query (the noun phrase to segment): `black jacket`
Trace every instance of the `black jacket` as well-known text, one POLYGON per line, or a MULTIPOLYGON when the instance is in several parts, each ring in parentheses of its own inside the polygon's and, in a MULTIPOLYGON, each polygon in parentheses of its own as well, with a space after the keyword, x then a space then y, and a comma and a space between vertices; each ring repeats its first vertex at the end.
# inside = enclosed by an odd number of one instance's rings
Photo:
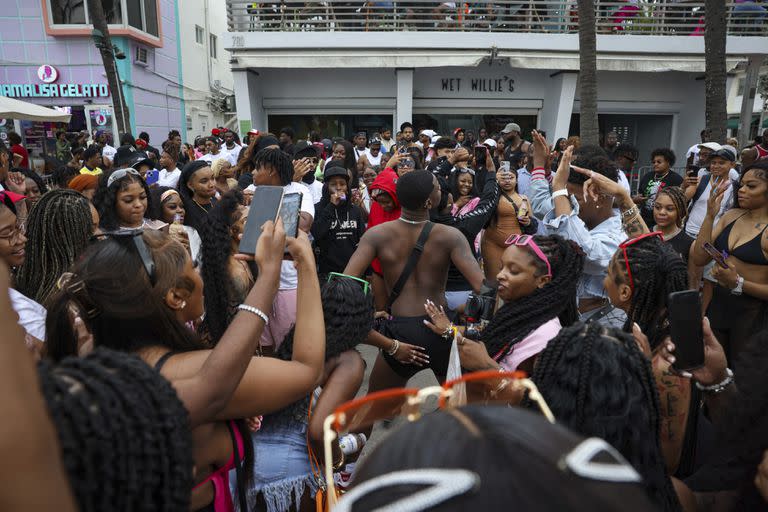
MULTIPOLYGON (((474 240, 495 213, 500 195, 495 172, 488 172, 478 205, 472 211, 462 215, 433 218, 434 221, 453 226, 461 231, 466 238, 474 254, 474 240)), ((469 283, 457 268, 451 263, 449 268, 446 291, 462 291, 470 289, 469 283)))
POLYGON ((324 199, 315 205, 316 213, 311 229, 316 245, 319 250, 318 262, 320 274, 326 274, 330 272, 343 272, 349 260, 356 249, 360 239, 365 231, 365 225, 362 212, 359 207, 347 203, 336 206, 324 199))

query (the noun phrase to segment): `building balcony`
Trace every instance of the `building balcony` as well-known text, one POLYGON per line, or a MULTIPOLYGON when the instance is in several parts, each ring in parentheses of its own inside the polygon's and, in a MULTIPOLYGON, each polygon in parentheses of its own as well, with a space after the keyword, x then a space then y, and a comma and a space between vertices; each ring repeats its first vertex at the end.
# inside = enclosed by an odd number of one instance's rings
MULTIPOLYGON (((321 2, 286 1, 271 3, 246 0, 227 0, 229 32, 401 32, 414 31, 573 34, 578 32, 578 11, 575 0, 495 0, 491 2, 423 2, 415 0, 352 2, 327 1, 321 2)), ((695 36, 704 34, 704 0, 639 0, 611 1, 596 0, 596 21, 598 34, 633 35, 695 36)), ((751 2, 739 2, 727 0, 727 31, 730 36, 765 36, 768 19, 768 6, 751 2)))

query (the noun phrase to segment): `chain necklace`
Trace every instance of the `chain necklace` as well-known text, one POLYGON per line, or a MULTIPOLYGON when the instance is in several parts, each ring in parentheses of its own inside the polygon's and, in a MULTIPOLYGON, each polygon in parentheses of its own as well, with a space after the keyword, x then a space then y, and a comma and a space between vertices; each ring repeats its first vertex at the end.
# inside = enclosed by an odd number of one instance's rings
POLYGON ((399 216, 399 220, 404 222, 408 224, 415 225, 423 224, 429 221, 429 219, 418 221, 417 221, 406 219, 401 216, 400 218, 399 216))
MULTIPOLYGON (((196 205, 204 212, 207 214, 209 212, 203 206, 199 204, 196 200, 192 199, 192 202, 196 205)), ((210 203, 209 204, 210 206, 210 203)))

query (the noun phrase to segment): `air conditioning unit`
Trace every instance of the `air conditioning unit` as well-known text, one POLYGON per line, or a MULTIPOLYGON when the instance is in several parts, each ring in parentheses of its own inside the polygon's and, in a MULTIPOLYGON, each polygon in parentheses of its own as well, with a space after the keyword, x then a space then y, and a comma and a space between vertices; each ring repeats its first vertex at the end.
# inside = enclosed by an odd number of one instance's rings
POLYGON ((148 64, 148 49, 138 46, 136 48, 134 63, 145 66, 149 65, 148 64))

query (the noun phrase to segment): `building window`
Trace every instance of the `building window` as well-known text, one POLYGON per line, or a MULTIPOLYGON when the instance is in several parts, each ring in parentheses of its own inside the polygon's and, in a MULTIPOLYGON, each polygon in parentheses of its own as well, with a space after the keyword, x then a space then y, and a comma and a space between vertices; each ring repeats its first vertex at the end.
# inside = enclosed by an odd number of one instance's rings
POLYGON ((189 131, 193 130, 193 125, 192 116, 190 115, 186 115, 186 125, 187 131, 189 131))
MULTIPOLYGON (((155 37, 159 36, 157 5, 157 0, 101 0, 108 24, 120 28, 132 27, 155 37)), ((53 25, 92 25, 88 10, 88 0, 46 0, 53 25)))
POLYGON ((138 46, 137 45, 136 49, 134 62, 138 64, 146 66, 148 63, 148 49, 138 46))
POLYGON ((209 37, 210 58, 216 59, 217 57, 217 36, 216 36, 212 34, 209 37))
POLYGON ((196 43, 201 45, 204 44, 204 29, 201 27, 196 25, 195 28, 195 37, 196 43))

